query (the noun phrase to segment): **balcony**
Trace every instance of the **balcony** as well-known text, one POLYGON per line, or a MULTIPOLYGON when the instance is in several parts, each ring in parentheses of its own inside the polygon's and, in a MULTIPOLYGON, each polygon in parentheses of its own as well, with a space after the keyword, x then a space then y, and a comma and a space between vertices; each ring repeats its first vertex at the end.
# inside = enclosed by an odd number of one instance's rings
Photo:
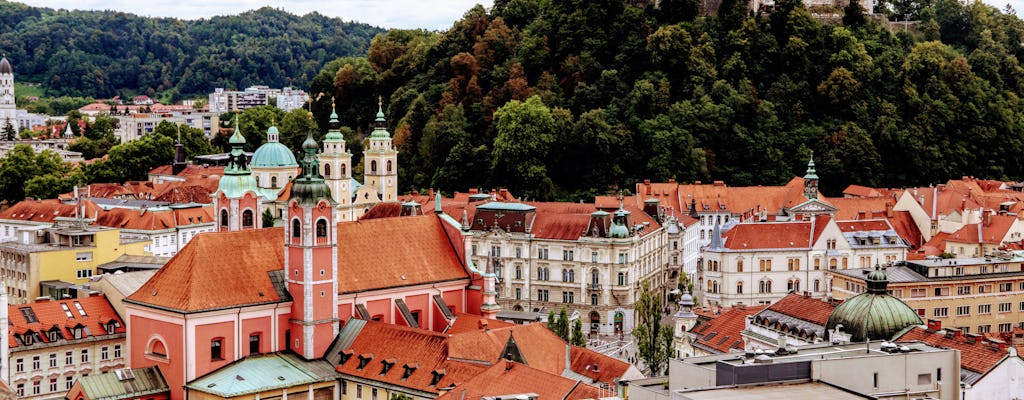
POLYGON ((587 285, 587 290, 592 291, 598 291, 598 292, 602 290, 602 287, 600 283, 591 283, 587 285))

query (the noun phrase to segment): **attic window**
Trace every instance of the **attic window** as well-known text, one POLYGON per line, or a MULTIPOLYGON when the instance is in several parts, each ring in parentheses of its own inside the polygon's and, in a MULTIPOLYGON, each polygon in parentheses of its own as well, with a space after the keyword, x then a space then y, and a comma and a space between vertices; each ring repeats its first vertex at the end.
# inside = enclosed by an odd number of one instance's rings
POLYGON ((118 325, 116 321, 111 321, 106 324, 106 331, 108 335, 111 335, 115 333, 118 325))
POLYGON ((389 358, 391 359, 386 359, 381 361, 382 365, 382 369, 380 373, 380 375, 386 375, 390 370, 395 365, 396 361, 394 358, 389 358))
POLYGON ((359 356, 359 366, 358 364, 357 370, 363 370, 365 367, 373 358, 374 357, 372 353, 368 354, 364 354, 359 356))
POLYGON ((354 354, 355 353, 351 350, 345 350, 339 353, 340 358, 339 361, 339 365, 344 365, 354 354))
POLYGON ((75 301, 74 304, 77 310, 82 317, 87 317, 87 314, 79 302, 75 301))
POLYGON ((431 371, 432 377, 431 381, 429 385, 430 386, 436 386, 439 382, 445 375, 446 372, 445 369, 441 369, 437 370, 431 371))
POLYGON ((400 379, 405 380, 410 377, 413 372, 418 368, 418 363, 412 363, 410 364, 408 363, 403 366, 404 370, 403 377, 400 379))
POLYGON ((29 307, 23 307, 19 309, 25 318, 27 323, 37 323, 38 319, 35 314, 33 310, 29 307))
POLYGON ((71 319, 75 318, 73 314, 66 303, 61 303, 61 306, 66 315, 67 318, 71 319))
POLYGON ((59 328, 54 327, 54 328, 47 332, 48 342, 54 342, 58 340, 59 338, 59 328))

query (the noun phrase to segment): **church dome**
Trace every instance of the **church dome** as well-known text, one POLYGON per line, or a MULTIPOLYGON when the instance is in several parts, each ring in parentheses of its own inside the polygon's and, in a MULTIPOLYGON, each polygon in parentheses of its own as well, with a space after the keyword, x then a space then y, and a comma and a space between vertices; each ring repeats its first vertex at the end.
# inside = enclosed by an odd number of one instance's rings
POLYGON ((826 323, 826 335, 830 334, 837 326, 842 325, 840 332, 850 334, 850 342, 861 342, 867 340, 890 340, 898 333, 908 327, 922 324, 922 320, 916 311, 897 298, 887 294, 888 281, 884 271, 879 266, 866 276, 867 292, 858 295, 846 300, 833 310, 826 323))
POLYGON ((294 154, 288 148, 279 142, 274 142, 267 142, 262 145, 254 152, 250 162, 251 167, 259 168, 260 167, 299 167, 294 154))
POLYGON ((224 192, 225 195, 230 198, 241 198, 246 191, 258 192, 257 184, 255 178, 252 174, 226 174, 220 178, 218 185, 218 190, 224 192))
POLYGON ((2 57, 4 58, 0 58, 0 73, 5 74, 13 74, 13 70, 12 66, 6 57, 2 57))

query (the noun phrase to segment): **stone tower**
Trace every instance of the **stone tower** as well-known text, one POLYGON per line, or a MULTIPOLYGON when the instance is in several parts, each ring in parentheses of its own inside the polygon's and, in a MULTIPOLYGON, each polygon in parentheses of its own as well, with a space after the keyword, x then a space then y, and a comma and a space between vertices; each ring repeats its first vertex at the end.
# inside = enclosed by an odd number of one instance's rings
POLYGON ((217 191, 212 194, 218 227, 222 231, 232 231, 256 229, 262 227, 262 199, 260 195, 256 180, 249 168, 243 149, 246 140, 239 130, 236 115, 235 122, 235 130, 229 141, 232 147, 229 157, 229 161, 219 182, 217 191))
POLYGON ((352 201, 351 168, 352 155, 346 148, 345 139, 339 129, 338 115, 333 109, 330 118, 330 127, 324 139, 320 156, 320 172, 324 177, 334 199, 342 207, 350 205, 352 201))
POLYGON ((379 100, 379 106, 374 125, 374 130, 369 137, 369 146, 364 152, 364 184, 376 188, 381 197, 381 202, 397 202, 397 156, 398 152, 394 149, 391 136, 387 129, 381 102, 379 100))
POLYGON ((13 69, 10 63, 5 56, 0 59, 0 132, 4 128, 7 123, 10 122, 15 131, 18 133, 19 127, 15 105, 14 78, 13 69))

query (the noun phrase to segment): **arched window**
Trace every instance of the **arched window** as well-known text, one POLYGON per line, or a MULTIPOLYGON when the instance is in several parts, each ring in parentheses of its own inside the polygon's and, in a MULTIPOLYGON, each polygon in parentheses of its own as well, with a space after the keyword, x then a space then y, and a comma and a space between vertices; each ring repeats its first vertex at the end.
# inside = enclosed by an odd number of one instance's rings
POLYGON ((593 306, 597 306, 598 304, 598 295, 596 294, 591 294, 591 305, 593 306))
POLYGON ((345 176, 346 172, 346 164, 341 164, 340 167, 339 176, 345 176))
POLYGON ((820 270, 821 266, 821 260, 820 258, 816 258, 814 261, 814 269, 816 270, 820 270))
POLYGON ((301 224, 299 218, 294 218, 292 224, 292 237, 295 238, 299 238, 301 235, 301 224))
POLYGON ((738 259, 737 262, 737 272, 743 272, 743 261, 742 259, 738 259))
POLYGON ((254 224, 254 214, 252 210, 247 209, 242 212, 242 228, 252 228, 254 224))
POLYGON ((815 278, 813 285, 813 289, 815 292, 819 292, 820 290, 820 280, 816 279, 815 278))
POLYGON ((377 164, 376 160, 371 160, 371 171, 372 173, 376 173, 377 171, 377 164))
POLYGON ((522 279, 522 269, 520 265, 516 265, 515 268, 515 279, 522 279))
POLYGON ((277 178, 276 176, 272 176, 271 179, 271 188, 276 188, 277 186, 277 178))
POLYGON ((161 357, 166 358, 168 353, 167 349, 164 343, 161 339, 156 338, 152 339, 147 347, 146 353, 153 356, 161 357))
POLYGON ((838 263, 837 259, 833 258, 829 260, 829 269, 834 270, 837 268, 838 264, 838 263))
POLYGON ((575 271, 570 269, 569 271, 568 278, 568 282, 575 282, 575 271))
POLYGON ((228 212, 226 209, 222 209, 220 215, 220 226, 224 228, 227 228, 229 224, 228 221, 228 212))
POLYGON ((743 294, 743 283, 742 281, 738 281, 736 287, 736 293, 739 294, 743 294))
POLYGON ((389 173, 393 172, 392 171, 392 161, 390 160, 388 160, 386 164, 386 171, 389 173))
POLYGON ((325 163, 324 166, 324 176, 329 178, 330 176, 330 165, 325 163))
POLYGON ((599 285, 600 281, 599 276, 599 272, 597 269, 593 269, 592 271, 591 269, 591 281, 592 285, 599 285))
POLYGON ((762 293, 771 293, 772 291, 772 282, 769 280, 762 280, 760 281, 759 292, 762 293))
POLYGON ((800 281, 797 279, 791 279, 787 281, 787 291, 793 293, 799 292, 800 288, 800 281))
POLYGON ((319 219, 316 223, 316 239, 327 238, 327 223, 325 219, 319 219))
POLYGON ((562 281, 565 282, 569 282, 569 270, 565 268, 563 268, 562 271, 562 281))

